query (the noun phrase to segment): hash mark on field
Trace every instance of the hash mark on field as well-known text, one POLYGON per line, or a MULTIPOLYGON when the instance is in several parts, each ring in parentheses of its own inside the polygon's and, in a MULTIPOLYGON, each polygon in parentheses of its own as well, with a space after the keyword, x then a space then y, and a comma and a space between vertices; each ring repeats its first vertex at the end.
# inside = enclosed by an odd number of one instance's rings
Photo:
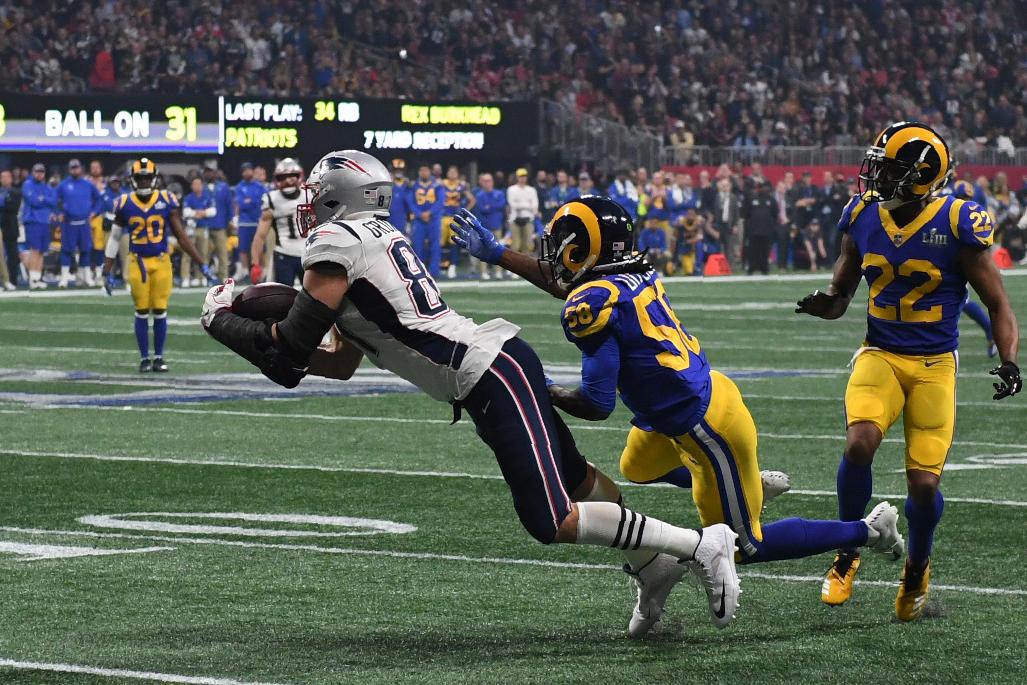
POLYGON ((284 685, 280 683, 245 681, 229 678, 190 676, 162 673, 121 669, 116 669, 60 663, 49 663, 22 661, 4 658, 0 658, 0 668, 4 668, 29 671, 39 671, 93 675, 109 678, 119 678, 191 685, 284 685))
MULTIPOLYGON (((47 452, 0 448, 0 455, 40 458, 79 459, 109 462, 128 462, 155 463, 175 465, 226 467, 257 469, 309 471, 332 473, 344 473, 405 476, 410 477, 458 478, 480 480, 502 480, 502 476, 497 474, 477 474, 458 472, 424 471, 362 467, 350 467, 323 465, 243 462, 226 458, 192 459, 169 457, 156 457, 88 454, 82 453, 47 452)), ((1003 500, 945 496, 947 502, 1017 507, 1027 507, 1027 501, 1003 500)), ((820 497, 837 497, 834 491, 793 489, 786 494, 820 497)), ((642 484, 617 480, 618 485, 623 487, 672 488, 676 486, 663 483, 642 484)), ((891 494, 873 493, 872 497, 883 499, 903 499, 907 494, 891 494)))
MULTIPOLYGON (((88 531, 58 530, 0 526, 0 531, 40 535, 127 539, 138 539, 185 544, 208 545, 273 550, 311 552, 335 555, 373 556, 400 559, 438 561, 455 561, 469 563, 591 570, 621 570, 621 565, 496 557, 483 557, 425 552, 409 552, 332 547, 324 547, 308 544, 262 543, 206 538, 195 538, 115 533, 99 533, 88 531)), ((1012 588, 996 588, 960 585, 933 584, 934 589, 990 595, 1027 596, 1027 590, 1012 588)), ((807 582, 819 585, 823 582, 822 576, 804 576, 755 572, 741 572, 743 577, 786 582, 807 582)), ((856 584, 861 586, 895 588, 898 582, 886 581, 868 581, 856 580, 856 584)))

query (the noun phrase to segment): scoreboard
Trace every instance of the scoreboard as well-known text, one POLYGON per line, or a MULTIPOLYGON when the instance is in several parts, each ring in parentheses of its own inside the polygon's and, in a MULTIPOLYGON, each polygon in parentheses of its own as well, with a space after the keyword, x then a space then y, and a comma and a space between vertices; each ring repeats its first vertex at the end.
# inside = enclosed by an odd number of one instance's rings
POLYGON ((66 96, 0 94, 0 152, 69 152, 223 154, 264 151, 316 159, 331 149, 351 148, 392 153, 475 153, 490 157, 523 157, 538 140, 538 112, 534 102, 468 103, 357 99, 272 99, 216 96, 200 97, 66 96))

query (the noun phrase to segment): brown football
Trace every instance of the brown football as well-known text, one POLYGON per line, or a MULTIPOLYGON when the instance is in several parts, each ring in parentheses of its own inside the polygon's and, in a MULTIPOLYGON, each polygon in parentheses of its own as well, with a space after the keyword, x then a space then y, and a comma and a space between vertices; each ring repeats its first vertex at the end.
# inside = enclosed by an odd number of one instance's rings
POLYGON ((252 320, 268 320, 281 321, 286 317, 297 295, 297 291, 291 287, 276 283, 263 283, 250 286, 234 298, 232 305, 232 311, 239 315, 252 320))

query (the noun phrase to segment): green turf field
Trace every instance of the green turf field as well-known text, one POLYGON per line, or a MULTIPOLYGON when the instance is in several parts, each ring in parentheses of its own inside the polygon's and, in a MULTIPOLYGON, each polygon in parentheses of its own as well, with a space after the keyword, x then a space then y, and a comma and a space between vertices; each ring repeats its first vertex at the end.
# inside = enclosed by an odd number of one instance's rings
MULTIPOLYGON (((195 291, 172 297, 167 376, 138 375, 129 299, 88 294, 0 297, 0 575, 0 683, 132 683, 148 673, 151 682, 229 683, 792 682, 1023 682, 1027 637, 1027 395, 993 403, 983 336, 970 321, 963 321, 958 426, 943 486, 948 505, 937 536, 932 594, 937 618, 903 626, 892 619, 899 564, 868 556, 854 600, 841 609, 821 605, 818 588, 830 557, 744 567, 742 606, 732 627, 718 632, 709 623, 704 594, 688 584, 675 590, 661 634, 639 644, 623 637, 633 597, 615 555, 604 550, 537 544, 520 528, 490 452, 476 438, 469 419, 450 427, 451 410, 370 368, 351 383, 305 382, 296 392, 282 391, 207 337, 196 322, 203 294, 195 291)), ((842 399, 848 359, 862 338, 859 306, 838 322, 794 316, 790 304, 819 284, 811 281, 669 282, 667 287, 681 320, 701 341, 714 367, 730 373, 741 387, 761 432, 761 464, 790 472, 796 491, 770 504, 764 519, 834 516, 834 475, 843 444, 842 399)), ((447 288, 441 284, 448 304, 480 321, 499 314, 519 324, 558 380, 575 377, 577 355, 559 331, 559 303, 525 287, 447 288)), ((626 434, 627 414, 621 408, 604 424, 569 421, 585 454, 612 475, 626 434)), ((671 488, 628 486, 624 490, 629 506, 683 525, 698 524, 689 493, 671 488)), ((902 429, 895 427, 875 463, 875 491, 902 507, 902 429)), ((1021 322, 1027 320, 1027 277, 1005 279, 1021 322)))

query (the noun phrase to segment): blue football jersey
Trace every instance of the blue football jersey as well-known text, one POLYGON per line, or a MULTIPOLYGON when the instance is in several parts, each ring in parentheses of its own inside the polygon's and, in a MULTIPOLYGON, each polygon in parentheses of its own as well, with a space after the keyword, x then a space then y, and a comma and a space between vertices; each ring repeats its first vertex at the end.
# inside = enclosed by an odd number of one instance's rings
POLYGON ((962 245, 986 250, 993 242, 993 222, 987 211, 974 202, 950 196, 934 198, 913 221, 900 228, 887 210, 877 203, 867 204, 855 195, 842 212, 837 229, 850 235, 862 258, 863 275, 869 287, 866 340, 868 345, 903 354, 937 354, 956 350, 958 343, 958 321, 967 293, 967 281, 959 263, 958 255, 962 245))
POLYGON ((586 353, 601 344, 611 336, 616 339, 620 361, 617 384, 621 399, 634 415, 632 423, 640 428, 673 436, 685 434, 694 427, 708 407, 711 389, 709 364, 697 338, 690 335, 675 315, 662 283, 654 271, 643 274, 621 274, 590 281, 573 290, 566 300, 562 315, 562 323, 566 337, 586 353))
POLYGON ((172 212, 180 206, 176 196, 166 190, 154 191, 145 201, 133 193, 127 193, 117 198, 114 208, 114 223, 129 231, 129 248, 132 253, 145 257, 160 256, 168 251, 167 233, 170 228, 168 218, 172 212))

